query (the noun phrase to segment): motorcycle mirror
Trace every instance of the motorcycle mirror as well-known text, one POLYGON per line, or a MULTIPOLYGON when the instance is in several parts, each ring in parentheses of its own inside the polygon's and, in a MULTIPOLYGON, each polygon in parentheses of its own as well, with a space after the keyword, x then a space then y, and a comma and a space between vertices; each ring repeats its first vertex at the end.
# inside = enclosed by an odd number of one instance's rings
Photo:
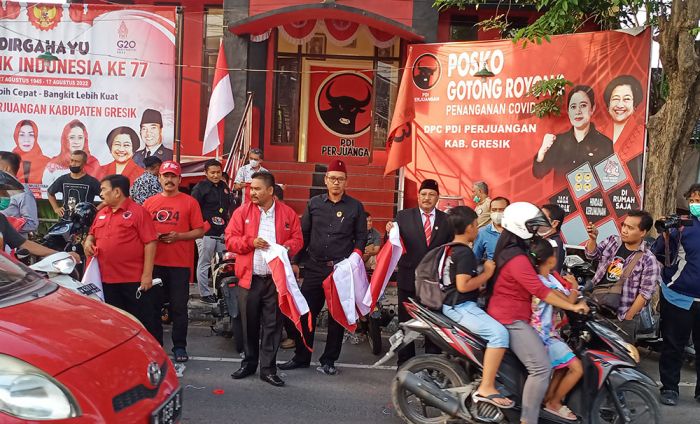
POLYGON ((0 190, 13 191, 24 191, 24 187, 15 177, 8 173, 0 170, 0 190))

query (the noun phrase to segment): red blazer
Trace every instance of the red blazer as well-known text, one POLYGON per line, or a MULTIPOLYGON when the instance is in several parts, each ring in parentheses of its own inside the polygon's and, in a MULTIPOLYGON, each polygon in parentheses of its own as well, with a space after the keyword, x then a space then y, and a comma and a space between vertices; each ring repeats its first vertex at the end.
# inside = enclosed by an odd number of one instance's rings
MULTIPOLYGON (((253 270, 253 258, 255 249, 252 242, 258 237, 260 218, 260 211, 257 205, 247 202, 235 210, 225 232, 226 249, 237 254, 235 265, 235 272, 239 280, 239 286, 246 289, 250 289, 253 270)), ((304 245, 299 217, 293 209, 280 201, 275 200, 275 223, 276 243, 288 247, 290 256, 296 255, 304 245)))
MULTIPOLYGON (((139 167, 133 160, 134 159, 129 159, 126 164, 126 165, 121 174, 125 176, 130 179, 130 184, 133 184, 135 180, 145 172, 143 168, 139 167)), ((116 174, 116 163, 114 161, 106 165, 101 168, 101 172, 99 177, 95 177, 99 180, 103 178, 108 175, 116 174)))

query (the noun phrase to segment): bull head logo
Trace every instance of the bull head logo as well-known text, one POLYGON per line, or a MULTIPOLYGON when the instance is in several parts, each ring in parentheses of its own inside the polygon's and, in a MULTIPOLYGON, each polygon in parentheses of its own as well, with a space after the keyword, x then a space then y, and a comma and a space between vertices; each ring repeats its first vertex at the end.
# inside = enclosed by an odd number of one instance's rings
POLYGON ((425 90, 432 88, 439 78, 440 65, 436 58, 432 55, 426 54, 419 57, 413 68, 413 80, 415 85, 419 88, 425 90), (433 75, 438 72, 437 76, 433 75))
POLYGON ((321 119, 331 131, 344 135, 353 135, 359 132, 356 128, 356 121, 357 115, 366 111, 365 107, 369 105, 372 94, 370 88, 366 86, 366 94, 363 99, 359 99, 345 95, 332 95, 332 89, 336 82, 332 80, 329 85, 325 93, 325 97, 330 107, 330 109, 320 110, 319 114, 321 119))

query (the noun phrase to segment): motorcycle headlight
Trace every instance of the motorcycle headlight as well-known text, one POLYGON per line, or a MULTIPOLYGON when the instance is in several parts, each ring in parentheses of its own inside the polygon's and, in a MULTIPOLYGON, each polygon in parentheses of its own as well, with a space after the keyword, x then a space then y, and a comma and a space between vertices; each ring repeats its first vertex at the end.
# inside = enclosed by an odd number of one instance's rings
POLYGON ((11 356, 0 354, 0 411, 20 419, 33 420, 66 419, 79 416, 81 413, 77 402, 70 392, 59 382, 39 369, 25 362, 11 356))
POLYGON ((634 359, 636 363, 640 363, 640 355, 637 348, 633 345, 629 343, 624 343, 624 347, 626 351, 632 359, 634 359))

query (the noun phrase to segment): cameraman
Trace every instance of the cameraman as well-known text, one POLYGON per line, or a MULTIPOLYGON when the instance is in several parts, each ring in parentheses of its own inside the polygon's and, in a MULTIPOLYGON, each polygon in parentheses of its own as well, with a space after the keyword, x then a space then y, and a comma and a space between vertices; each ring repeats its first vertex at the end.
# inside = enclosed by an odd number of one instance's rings
MULTIPOLYGON (((676 405, 679 397, 679 383, 684 351, 691 333, 696 348, 700 347, 700 220, 700 184, 693 184, 685 194, 691 214, 689 225, 678 225, 663 232, 656 241, 653 249, 663 266, 662 270, 661 301, 661 334, 663 341, 659 363, 660 380, 662 384, 661 393, 661 402, 666 405, 676 405)), ((696 385, 694 399, 700 402, 700 387, 696 385)), ((700 382, 700 367, 696 367, 697 382, 700 382)))

